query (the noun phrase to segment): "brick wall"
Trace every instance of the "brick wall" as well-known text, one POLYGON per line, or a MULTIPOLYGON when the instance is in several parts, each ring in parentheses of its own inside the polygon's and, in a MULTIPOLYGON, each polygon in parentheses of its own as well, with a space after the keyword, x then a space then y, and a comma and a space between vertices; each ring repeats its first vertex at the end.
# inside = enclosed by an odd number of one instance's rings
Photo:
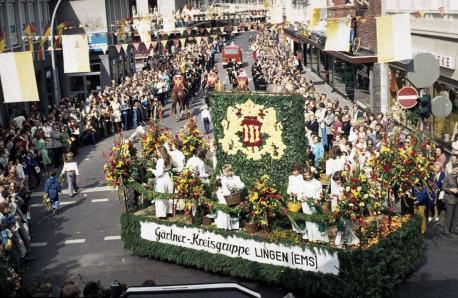
POLYGON ((360 18, 357 24, 357 37, 361 38, 361 48, 369 50, 376 53, 377 49, 376 30, 376 24, 375 17, 380 16, 381 14, 381 0, 370 0, 370 4, 368 9, 358 9, 358 5, 356 4, 356 0, 354 0, 355 5, 346 5, 347 0, 334 0, 334 6, 328 7, 328 18, 340 18, 350 16, 359 16, 360 18))

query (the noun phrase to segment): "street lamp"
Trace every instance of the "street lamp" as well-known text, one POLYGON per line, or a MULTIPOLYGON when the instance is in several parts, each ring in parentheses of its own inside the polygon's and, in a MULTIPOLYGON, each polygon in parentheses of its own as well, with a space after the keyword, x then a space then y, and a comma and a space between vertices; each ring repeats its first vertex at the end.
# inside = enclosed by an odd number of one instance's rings
POLYGON ((58 1, 54 9, 51 20, 50 31, 51 56, 52 67, 53 75, 54 95, 56 103, 60 103, 60 89, 59 85, 58 72, 56 67, 55 50, 53 44, 54 46, 54 26, 56 14, 59 7, 62 1, 63 0, 58 0, 58 1))

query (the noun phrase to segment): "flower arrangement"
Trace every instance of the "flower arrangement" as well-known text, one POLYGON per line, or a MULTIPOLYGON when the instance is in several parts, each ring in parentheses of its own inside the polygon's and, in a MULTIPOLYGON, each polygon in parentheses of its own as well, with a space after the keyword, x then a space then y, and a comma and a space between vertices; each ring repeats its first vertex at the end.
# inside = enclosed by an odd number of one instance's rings
POLYGON ((185 169, 179 174, 173 177, 175 187, 174 200, 185 200, 185 206, 184 211, 186 215, 190 215, 191 209, 195 203, 204 193, 204 189, 203 184, 200 178, 193 175, 189 169, 185 169))
POLYGON ((132 142, 125 140, 121 140, 115 142, 113 147, 110 153, 105 156, 106 160, 106 164, 104 166, 104 170, 106 177, 107 182, 109 186, 119 186, 125 184, 131 175, 136 161, 136 155, 137 151, 132 142))
POLYGON ((42 198, 42 205, 47 211, 51 211, 51 202, 49 197, 48 194, 45 193, 42 198))
POLYGON ((374 214, 380 214, 382 206, 380 193, 379 193, 373 180, 369 179, 367 173, 359 168, 349 171, 343 171, 342 175, 343 181, 343 195, 337 199, 337 209, 334 215, 361 225, 365 225, 365 217, 374 214))
POLYGON ((162 145, 169 142, 172 138, 172 135, 169 129, 161 126, 154 122, 150 122, 148 130, 142 140, 142 147, 143 155, 147 160, 151 157, 157 157, 157 148, 162 145))
POLYGON ((180 130, 176 136, 176 138, 180 140, 182 145, 182 151, 187 160, 188 159, 192 156, 194 151, 200 148, 204 148, 206 147, 206 143, 204 138, 200 131, 196 128, 191 129, 193 130, 184 129, 180 130))
POLYGON ((249 191, 248 194, 248 199, 247 206, 249 213, 250 223, 256 223, 262 226, 269 226, 269 219, 274 217, 278 214, 281 209, 284 209, 284 202, 282 196, 276 188, 270 184, 270 180, 269 176, 265 175, 259 179, 249 191))

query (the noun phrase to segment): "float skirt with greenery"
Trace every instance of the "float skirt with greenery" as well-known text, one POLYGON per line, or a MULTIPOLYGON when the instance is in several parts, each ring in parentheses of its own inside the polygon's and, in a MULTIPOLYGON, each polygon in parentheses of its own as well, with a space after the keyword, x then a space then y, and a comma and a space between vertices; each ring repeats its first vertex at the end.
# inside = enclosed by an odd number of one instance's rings
POLYGON ((308 244, 299 244, 302 248, 317 249, 337 253, 340 268, 338 275, 320 273, 259 263, 240 258, 234 258, 223 255, 142 239, 140 235, 140 222, 152 222, 162 225, 183 227, 197 227, 202 230, 226 237, 233 235, 246 239, 250 239, 261 242, 270 242, 288 246, 293 244, 285 238, 275 237, 265 239, 255 235, 250 235, 240 231, 234 232, 204 227, 168 220, 161 220, 149 215, 132 213, 124 213, 121 218, 122 230, 122 238, 125 248, 130 249, 137 255, 151 258, 196 268, 208 272, 218 273, 244 279, 258 281, 292 291, 302 292, 308 297, 326 296, 331 297, 381 297, 388 296, 392 290, 410 275, 415 269, 424 256, 424 246, 423 237, 419 228, 419 218, 415 217, 410 219, 397 230, 384 237, 376 244, 367 248, 360 248, 352 250, 341 250, 330 247, 308 244))

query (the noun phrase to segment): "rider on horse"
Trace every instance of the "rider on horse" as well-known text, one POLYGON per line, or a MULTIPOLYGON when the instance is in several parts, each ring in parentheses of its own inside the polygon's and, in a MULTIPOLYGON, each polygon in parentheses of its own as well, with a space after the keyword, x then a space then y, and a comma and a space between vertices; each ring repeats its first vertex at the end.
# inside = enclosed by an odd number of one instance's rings
MULTIPOLYGON (((181 120, 182 116, 183 111, 184 112, 185 108, 185 104, 186 94, 185 96, 186 88, 186 81, 183 75, 179 72, 173 77, 172 82, 172 87, 173 85, 172 94, 172 100, 171 113, 172 115, 176 114, 176 106, 177 102, 179 104, 180 118, 181 120)), ((178 115, 176 115, 176 120, 178 120, 178 115)))

